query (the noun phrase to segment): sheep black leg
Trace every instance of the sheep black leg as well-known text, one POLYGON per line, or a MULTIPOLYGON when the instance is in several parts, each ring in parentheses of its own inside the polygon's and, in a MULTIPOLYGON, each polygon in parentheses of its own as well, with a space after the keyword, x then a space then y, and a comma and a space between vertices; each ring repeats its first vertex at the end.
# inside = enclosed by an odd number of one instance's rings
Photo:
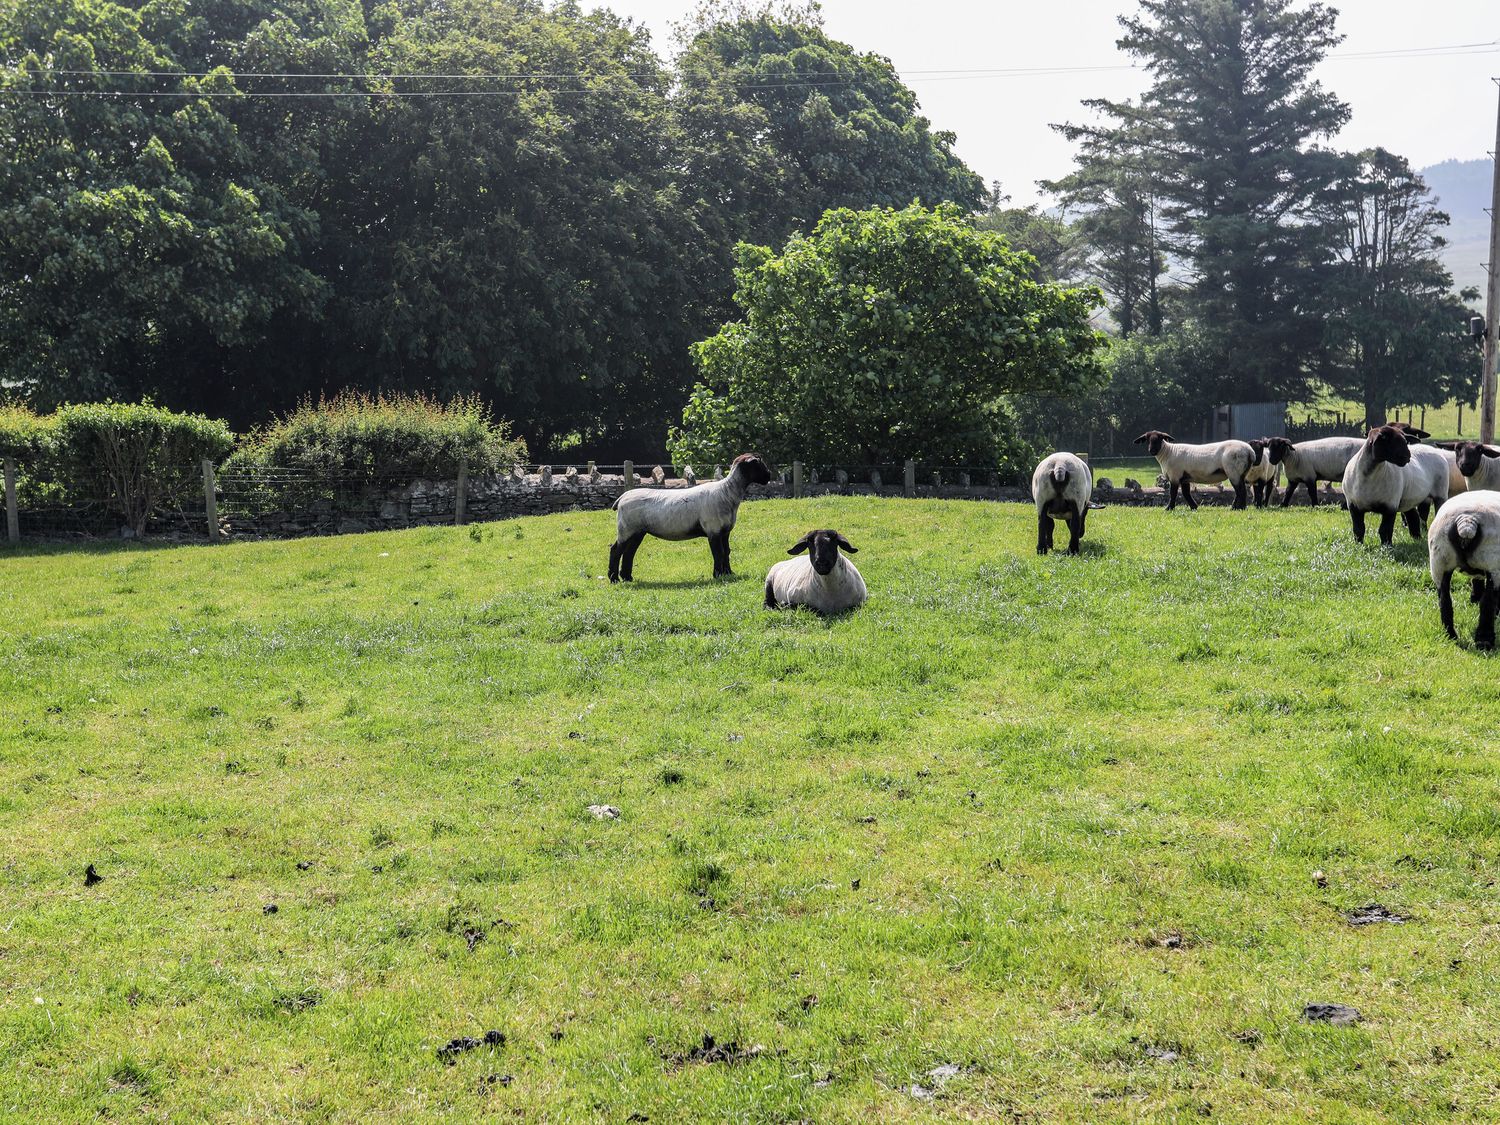
POLYGON ((1039 512, 1038 519, 1038 531, 1037 554, 1044 555, 1050 552, 1053 546, 1053 519, 1044 512, 1039 512))
POLYGON ((1438 592, 1440 619, 1444 629, 1450 639, 1457 640, 1458 636, 1454 621, 1454 610, 1451 591, 1452 571, 1445 573, 1439 581, 1438 592))
POLYGON ((727 532, 722 532, 717 535, 708 537, 714 560, 713 576, 717 578, 731 575, 729 537, 727 532))
POLYGON ((1178 483, 1174 480, 1169 481, 1169 498, 1167 506, 1168 511, 1173 510, 1176 505, 1178 495, 1179 487, 1178 483))
POLYGON ((1185 476, 1181 482, 1181 489, 1184 500, 1192 511, 1196 511, 1198 504, 1192 495, 1190 479, 1185 476))
POLYGON ((768 578, 765 588, 765 595, 764 602, 765 608, 774 610, 779 608, 774 593, 772 581, 768 578))
POLYGON ((1392 546, 1396 514, 1393 512, 1382 514, 1379 529, 1379 537, 1382 544, 1388 546, 1392 546))
POLYGON ((1471 584, 1470 599, 1470 603, 1476 605, 1480 603, 1482 599, 1486 584, 1486 579, 1482 578, 1474 578, 1471 584))
POLYGON ((1079 511, 1070 516, 1068 522, 1070 533, 1070 540, 1067 553, 1074 556, 1080 554, 1082 536, 1083 538, 1085 514, 1079 511))
POLYGON ((1234 491, 1235 499, 1232 505, 1232 510, 1244 510, 1247 506, 1247 492, 1245 482, 1242 480, 1233 485, 1234 491))
POLYGON ((1417 508, 1406 511, 1402 516, 1403 520, 1410 535, 1414 539, 1422 539, 1422 533, 1421 524, 1417 508))
POLYGON ((1283 494, 1280 506, 1283 508, 1290 506, 1294 495, 1300 482, 1289 480, 1286 488, 1283 494))
POLYGON ((1363 543, 1365 536, 1365 515, 1362 510, 1350 507, 1350 513, 1353 535, 1357 543, 1363 543))
POLYGON ((1477 649, 1492 650, 1495 646, 1495 624, 1497 608, 1497 601, 1500 601, 1500 591, 1493 580, 1487 580, 1479 611, 1479 621, 1474 640, 1477 649))
POLYGON ((618 540, 610 546, 608 573, 608 580, 613 583, 620 581, 619 567, 621 552, 621 545, 618 540))
POLYGON ((633 581, 633 562, 636 552, 645 536, 645 532, 639 532, 623 542, 621 549, 619 574, 620 580, 627 582, 633 581))
POLYGON ((1308 496, 1309 506, 1316 507, 1318 503, 1317 490, 1317 483, 1316 478, 1303 482, 1308 496))

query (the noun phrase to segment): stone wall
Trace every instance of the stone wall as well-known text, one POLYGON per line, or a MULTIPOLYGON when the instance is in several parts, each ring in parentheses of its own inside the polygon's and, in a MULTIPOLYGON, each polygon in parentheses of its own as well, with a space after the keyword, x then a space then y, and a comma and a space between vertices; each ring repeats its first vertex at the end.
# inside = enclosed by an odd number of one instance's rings
MULTIPOLYGON (((322 500, 299 512, 259 512, 252 515, 226 510, 221 520, 226 533, 235 537, 281 537, 386 530, 428 525, 452 525, 455 521, 456 481, 419 480, 397 485, 366 488, 337 502, 322 500)), ((608 509, 627 486, 623 475, 581 471, 558 473, 545 470, 535 473, 514 472, 502 477, 472 478, 468 481, 465 522, 473 523, 562 512, 608 509)), ((913 495, 921 498, 1030 503, 1029 489, 992 483, 980 484, 965 475, 953 483, 917 482, 913 495)), ((834 480, 811 479, 803 483, 803 496, 841 495, 903 497, 903 480, 853 483, 840 473, 834 480)), ((1164 490, 1128 479, 1118 487, 1107 478, 1099 478, 1094 499, 1105 506, 1160 506, 1165 504, 1164 490)), ((785 479, 752 488, 747 500, 784 499, 793 495, 788 472, 785 479)), ((1198 502, 1215 506, 1233 503, 1232 489, 1209 486, 1194 488, 1198 502)), ((697 481, 645 477, 627 487, 683 488, 697 481)), ((1324 499, 1335 499, 1331 490, 1325 490, 1324 499)))

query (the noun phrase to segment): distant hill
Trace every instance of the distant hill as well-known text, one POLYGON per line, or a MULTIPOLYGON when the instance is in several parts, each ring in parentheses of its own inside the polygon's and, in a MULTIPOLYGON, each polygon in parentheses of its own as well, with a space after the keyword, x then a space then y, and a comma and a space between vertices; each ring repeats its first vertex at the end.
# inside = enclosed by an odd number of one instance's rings
POLYGON ((1444 250, 1444 260, 1454 276, 1456 288, 1475 286, 1483 293, 1487 280, 1482 263, 1488 260, 1489 218, 1486 209, 1490 206, 1492 189, 1492 164, 1487 158, 1464 161, 1451 160, 1422 169, 1421 174, 1437 197, 1441 208, 1451 216, 1452 224, 1444 234, 1450 244, 1444 250))

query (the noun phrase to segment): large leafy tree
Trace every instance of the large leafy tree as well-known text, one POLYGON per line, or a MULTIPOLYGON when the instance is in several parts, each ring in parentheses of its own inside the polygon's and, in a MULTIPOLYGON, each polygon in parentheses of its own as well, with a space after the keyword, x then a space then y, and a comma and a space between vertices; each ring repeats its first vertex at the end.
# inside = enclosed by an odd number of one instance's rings
POLYGON ((1010 197, 1004 193, 996 181, 987 192, 983 209, 975 217, 975 227, 1003 235, 1012 248, 1030 255, 1036 261, 1035 280, 1068 281, 1076 279, 1083 269, 1087 250, 1077 229, 1057 216, 1046 212, 1037 204, 1012 207, 1010 197))
POLYGON ((953 154, 954 134, 932 130, 888 59, 859 51, 826 35, 815 6, 709 2, 679 31, 685 47, 677 63, 680 88, 675 102, 684 135, 685 185, 699 195, 716 221, 713 230, 726 250, 738 239, 778 245, 794 230, 808 230, 827 209, 842 207, 903 206, 915 200, 929 205, 948 200, 973 209, 983 200, 984 183, 953 154))
POLYGON ((1156 191, 1170 237, 1166 249, 1188 262, 1193 278, 1184 295, 1185 312, 1197 320, 1229 383, 1242 398, 1297 396, 1305 387, 1324 334, 1317 302, 1321 272, 1334 233, 1317 219, 1316 199, 1338 174, 1338 157, 1316 146, 1345 123, 1349 109, 1313 78, 1315 66, 1341 38, 1335 29, 1336 11, 1320 1, 1298 6, 1291 0, 1141 0, 1138 13, 1123 17, 1120 47, 1141 61, 1153 78, 1138 103, 1097 100, 1087 104, 1104 114, 1109 124, 1072 129, 1075 135, 1094 137, 1099 154, 1118 146, 1124 173, 1135 149, 1150 153, 1156 191))
POLYGON ((1335 260, 1325 287, 1327 363, 1321 374, 1336 394, 1363 404, 1367 426, 1381 425, 1392 405, 1437 405, 1457 397, 1472 401, 1473 350, 1462 332, 1468 309, 1452 292, 1452 277, 1440 259, 1448 216, 1438 209, 1425 182, 1402 157, 1378 148, 1348 158, 1342 173, 1321 196, 1322 221, 1339 233, 1335 260))
POLYGON ((740 246, 736 297, 744 316, 694 348, 702 376, 673 440, 673 456, 702 463, 752 448, 778 460, 796 457, 845 465, 890 463, 908 458, 946 463, 1012 464, 1017 447, 1000 399, 1014 393, 1078 394, 1091 387, 1098 373, 1094 352, 1101 338, 1088 322, 1099 293, 1034 281, 1035 260, 1011 250, 1002 236, 976 229, 955 204, 935 208, 831 210, 808 236, 794 235, 779 255, 765 247, 740 246))
POLYGON ((71 399, 154 393, 200 405, 214 400, 215 358, 228 350, 255 347, 281 318, 314 316, 326 289, 297 259, 316 228, 315 215, 289 201, 281 186, 263 175, 257 155, 222 109, 236 88, 228 71, 201 66, 202 76, 177 76, 183 62, 147 33, 152 13, 102 0, 59 0, 55 3, 4 5, 0 16, 0 144, 7 156, 0 164, 0 377, 29 391, 41 406, 71 399))

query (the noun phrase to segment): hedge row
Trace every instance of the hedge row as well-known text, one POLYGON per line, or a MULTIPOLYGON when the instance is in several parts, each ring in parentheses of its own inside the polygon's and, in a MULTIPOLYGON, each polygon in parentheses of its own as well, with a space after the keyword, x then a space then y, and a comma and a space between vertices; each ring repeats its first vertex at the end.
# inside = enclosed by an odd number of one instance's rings
POLYGON ((63 406, 51 415, 38 415, 23 407, 0 405, 0 457, 14 458, 20 465, 22 507, 103 508, 142 535, 151 516, 174 502, 190 502, 201 483, 198 466, 206 459, 222 464, 224 472, 265 478, 286 492, 289 505, 304 499, 308 481, 372 482, 395 477, 451 476, 462 457, 476 474, 501 471, 526 458, 526 443, 511 436, 509 422, 495 421, 477 400, 463 399, 444 404, 422 396, 376 397, 345 393, 333 399, 306 403, 291 414, 238 439, 223 422, 200 415, 177 413, 151 404, 92 403, 63 406))

